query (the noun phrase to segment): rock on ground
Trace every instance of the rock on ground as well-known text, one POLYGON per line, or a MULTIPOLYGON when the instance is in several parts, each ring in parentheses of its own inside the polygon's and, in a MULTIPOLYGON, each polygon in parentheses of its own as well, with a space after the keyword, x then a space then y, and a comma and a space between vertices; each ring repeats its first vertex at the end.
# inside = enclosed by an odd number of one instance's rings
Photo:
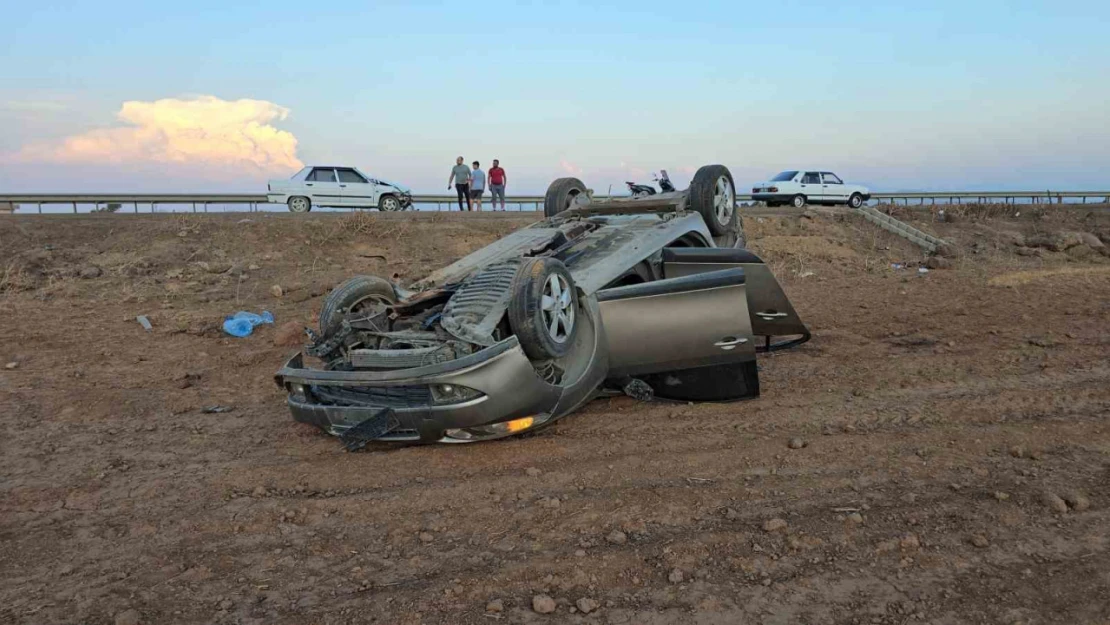
POLYGON ((624 545, 627 541, 627 536, 625 533, 618 530, 615 530, 606 537, 606 540, 612 544, 619 545, 624 545))
POLYGON ((600 603, 599 601, 589 598, 584 597, 577 600, 575 604, 579 611, 585 614, 589 614, 600 607, 600 603))
POLYGON ((942 256, 931 256, 926 260, 925 266, 930 269, 950 269, 952 266, 952 262, 948 259, 942 256))
POLYGON ((1084 511, 1090 508, 1090 502, 1088 498, 1082 494, 1077 492, 1072 492, 1065 495, 1063 498, 1068 506, 1074 510, 1079 511, 1084 511))
POLYGON ((546 595, 535 595, 532 600, 533 610, 538 613, 543 614, 553 613, 556 609, 556 603, 554 599, 546 595))
POLYGON ((788 527, 787 521, 781 518, 774 518, 765 522, 763 526, 764 531, 769 532, 774 532, 784 530, 788 527))
POLYGON ((486 612, 493 613, 499 613, 503 611, 504 607, 503 601, 499 599, 495 599, 487 603, 486 608, 486 612))
POLYGON ((684 578, 683 572, 680 569, 676 568, 669 573, 668 578, 669 582, 677 584, 682 582, 684 578))
POLYGON ((114 625, 138 625, 140 622, 140 615, 138 611, 134 609, 129 609, 117 614, 114 619, 114 625))
POLYGON ((1064 499, 1052 492, 1045 492, 1043 495, 1043 500, 1046 506, 1055 512, 1062 514, 1068 512, 1068 506, 1064 499))

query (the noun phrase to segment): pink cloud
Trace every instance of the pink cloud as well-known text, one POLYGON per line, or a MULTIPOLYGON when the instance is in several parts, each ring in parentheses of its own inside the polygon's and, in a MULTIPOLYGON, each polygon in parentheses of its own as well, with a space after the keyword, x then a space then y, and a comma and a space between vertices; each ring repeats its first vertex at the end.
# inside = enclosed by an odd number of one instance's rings
POLYGON ((571 176, 581 176, 583 171, 582 168, 573 163, 566 160, 565 158, 560 161, 560 167, 563 172, 571 176))
POLYGON ((212 96, 199 96, 191 99, 168 98, 150 102, 138 101, 124 102, 117 116, 125 126, 93 130, 56 141, 30 144, 4 160, 17 163, 44 162, 75 164, 143 164, 152 162, 203 167, 217 167, 259 172, 285 172, 303 167, 296 155, 297 140, 292 133, 277 128, 271 123, 286 119, 290 110, 267 101, 246 99, 228 101, 212 96))

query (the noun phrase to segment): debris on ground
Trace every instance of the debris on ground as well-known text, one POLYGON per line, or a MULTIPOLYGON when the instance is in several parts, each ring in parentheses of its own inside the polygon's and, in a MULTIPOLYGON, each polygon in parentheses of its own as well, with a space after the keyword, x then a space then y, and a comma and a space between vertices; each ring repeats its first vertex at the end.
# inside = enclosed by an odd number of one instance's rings
POLYGON ((143 315, 140 315, 135 318, 141 326, 147 331, 152 331, 152 325, 147 316, 143 315))
POLYGON ((549 614, 555 612, 556 608, 556 603, 554 599, 546 595, 535 595, 532 600, 533 611, 542 614, 549 614))
POLYGON ((789 448, 794 450, 801 449, 807 446, 807 444, 805 440, 799 437, 794 437, 789 440, 788 445, 789 448))
POLYGON ((270 287, 271 294, 278 299, 284 295, 284 289, 279 285, 275 284, 270 287))
POLYGON ((202 413, 207 414, 218 414, 230 412, 234 410, 234 406, 217 405, 202 407, 202 413))
POLYGON ((274 323, 274 317, 269 311, 265 311, 260 315, 244 311, 239 311, 233 315, 226 317, 223 324, 223 328, 226 333, 238 337, 244 337, 248 336, 252 333, 255 326, 262 324, 270 324, 274 323))
POLYGON ((9 370, 13 370, 17 368, 19 366, 18 362, 14 361, 13 361, 6 363, 5 368, 5 369, 9 370))

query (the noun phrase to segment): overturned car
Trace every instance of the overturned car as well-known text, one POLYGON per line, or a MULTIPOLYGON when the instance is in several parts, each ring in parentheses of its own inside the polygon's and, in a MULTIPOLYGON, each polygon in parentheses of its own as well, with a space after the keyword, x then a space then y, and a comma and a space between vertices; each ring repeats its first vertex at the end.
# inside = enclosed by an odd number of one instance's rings
POLYGON ((341 284, 326 298, 311 344, 290 359, 275 375, 294 418, 341 437, 350 450, 372 441, 475 442, 543 428, 603 393, 625 393, 638 398, 689 401, 731 401, 759 396, 756 353, 803 344, 811 336, 766 265, 745 247, 731 173, 722 165, 700 167, 688 189, 645 197, 594 201, 581 181, 567 177, 552 182, 545 198, 545 220, 512 233, 405 288, 374 276, 357 276, 341 284), (320 359, 320 368, 305 367, 305 355, 320 359))

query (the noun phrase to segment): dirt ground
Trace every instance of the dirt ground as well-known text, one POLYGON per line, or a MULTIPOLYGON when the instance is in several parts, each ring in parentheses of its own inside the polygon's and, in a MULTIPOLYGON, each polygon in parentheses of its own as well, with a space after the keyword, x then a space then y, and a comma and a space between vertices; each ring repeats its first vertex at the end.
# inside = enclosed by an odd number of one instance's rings
POLYGON ((640 403, 628 398, 598 400, 541 434, 482 445, 381 447, 346 454, 337 440, 291 420, 271 376, 295 347, 274 345, 282 323, 312 324, 327 289, 356 272, 412 279, 535 219, 528 215, 162 215, 14 216, 0 222, 0 623, 164 623, 451 623, 807 624, 1110 623, 1110 260, 1098 247, 1110 232, 1107 209, 978 208, 915 213, 916 224, 952 240, 951 268, 919 273, 921 252, 859 220, 833 214, 747 216, 750 244, 774 269, 815 338, 798 350, 761 358, 761 399, 726 405, 640 403), (239 340, 220 331, 223 316, 239 310, 272 310, 277 322, 239 340), (147 314, 153 332, 135 321, 147 314))

